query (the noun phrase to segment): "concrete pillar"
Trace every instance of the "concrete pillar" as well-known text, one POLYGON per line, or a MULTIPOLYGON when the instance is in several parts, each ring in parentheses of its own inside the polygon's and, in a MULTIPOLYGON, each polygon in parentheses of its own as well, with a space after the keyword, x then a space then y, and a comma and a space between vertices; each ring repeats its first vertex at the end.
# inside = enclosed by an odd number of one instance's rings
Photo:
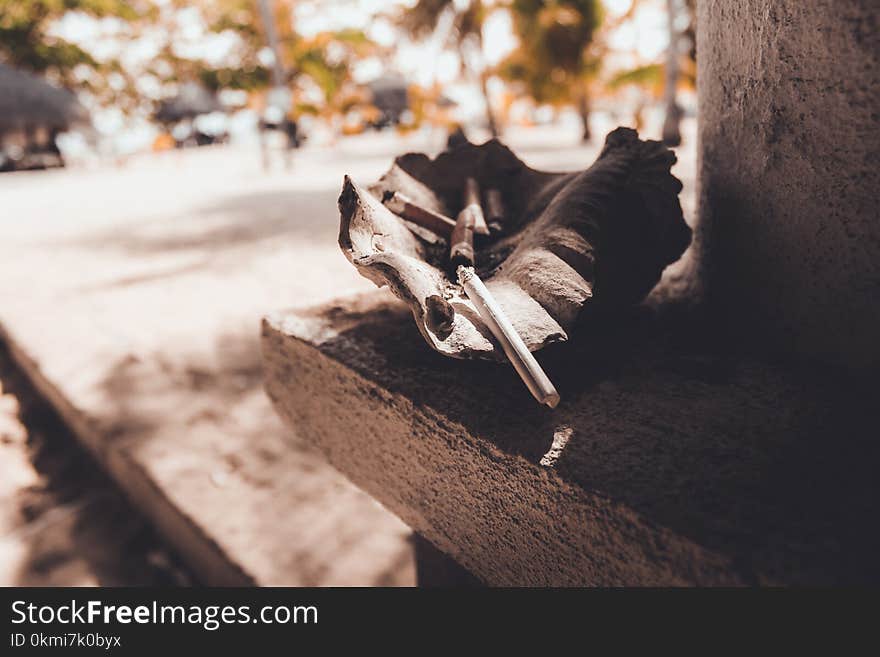
POLYGON ((700 211, 708 307, 739 336, 749 336, 773 350, 824 362, 865 369, 880 365, 880 128, 880 24, 877 0, 700 0, 698 4, 698 81, 700 112, 700 211))

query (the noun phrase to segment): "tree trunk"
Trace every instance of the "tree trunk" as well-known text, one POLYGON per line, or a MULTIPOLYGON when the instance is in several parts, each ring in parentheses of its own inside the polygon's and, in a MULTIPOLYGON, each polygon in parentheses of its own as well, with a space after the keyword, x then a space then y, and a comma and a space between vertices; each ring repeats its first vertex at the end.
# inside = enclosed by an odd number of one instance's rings
POLYGON ((664 144, 671 146, 678 146, 681 142, 680 126, 681 110, 677 102, 677 87, 679 75, 679 35, 675 27, 676 9, 676 0, 666 0, 667 10, 667 25, 669 36, 669 43, 666 54, 664 99, 665 103, 665 117, 662 130, 662 139, 664 144))
POLYGON ((275 22, 275 17, 270 4, 270 0, 259 0, 259 7, 268 44, 266 45, 271 49, 273 57, 272 80, 275 87, 282 87, 284 84, 284 76, 283 65, 280 56, 280 50, 275 22))
POLYGON ((481 72, 479 76, 481 90, 484 100, 486 108, 486 115, 488 127, 492 137, 496 139, 499 135, 497 124, 491 104, 488 90, 487 77, 486 72, 481 72))
POLYGON ((460 45, 460 52, 465 68, 469 77, 476 78, 479 83, 485 106, 487 125, 492 137, 496 139, 499 135, 498 126, 491 104, 488 87, 488 74, 483 53, 482 33, 477 33, 463 40, 460 45))
POLYGON ((587 142, 591 141, 592 136, 589 123, 590 113, 590 101, 588 93, 585 88, 579 94, 577 100, 577 108, 582 121, 583 128, 582 139, 583 142, 587 142))

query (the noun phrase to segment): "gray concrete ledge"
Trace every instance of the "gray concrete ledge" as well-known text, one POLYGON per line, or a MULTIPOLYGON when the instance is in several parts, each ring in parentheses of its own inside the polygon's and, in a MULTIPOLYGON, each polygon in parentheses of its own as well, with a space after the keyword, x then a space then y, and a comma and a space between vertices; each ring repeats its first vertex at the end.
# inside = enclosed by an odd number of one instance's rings
MULTIPOLYGON (((331 586, 412 585, 415 573, 407 528, 322 463, 321 457, 294 441, 282 439, 285 429, 275 417, 259 386, 250 391, 237 389, 231 399, 209 394, 195 394, 179 386, 168 386, 167 375, 147 360, 131 363, 141 369, 127 390, 121 383, 113 388, 115 404, 96 398, 78 377, 54 378, 45 370, 66 364, 54 357, 39 361, 0 323, 0 341, 6 344, 16 364, 128 499, 149 520, 202 584, 217 586, 331 586), (203 427, 190 420, 194 414, 207 412, 228 419, 228 424, 210 423, 203 427), (235 454, 241 462, 230 468, 229 454, 235 454)), ((110 362, 95 365, 88 371, 102 373, 110 362)), ((85 340, 76 344, 85 349, 94 344, 85 340)))
POLYGON ((124 482, 125 494, 149 519, 163 535, 176 537, 172 544, 186 559, 193 571, 202 581, 221 586, 253 586, 256 582, 217 543, 207 532, 189 517, 179 511, 169 497, 158 492, 156 482, 151 479, 141 463, 123 450, 115 450, 102 443, 100 435, 90 418, 75 407, 70 401, 42 372, 38 364, 28 357, 11 336, 0 327, 0 338, 6 343, 15 362, 26 374, 34 387, 56 411, 65 423, 108 473, 116 482, 124 482))
POLYGON ((318 446, 334 466, 477 577, 491 585, 556 585, 826 583, 878 581, 878 447, 876 403, 870 408, 868 387, 828 372, 794 370, 722 353, 656 317, 637 313, 609 328, 595 327, 578 338, 581 346, 561 345, 539 355, 564 397, 556 412, 536 405, 510 368, 493 364, 452 361, 432 352, 420 337, 407 311, 382 291, 311 310, 278 314, 263 321, 263 351, 267 391, 284 420, 305 440, 318 446))

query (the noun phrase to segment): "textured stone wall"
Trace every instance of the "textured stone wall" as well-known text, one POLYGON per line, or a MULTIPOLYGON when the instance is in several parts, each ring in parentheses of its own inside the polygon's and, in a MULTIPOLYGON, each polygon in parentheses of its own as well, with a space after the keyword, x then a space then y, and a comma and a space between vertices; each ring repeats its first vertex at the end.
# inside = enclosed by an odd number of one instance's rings
POLYGON ((700 213, 709 306, 737 336, 750 336, 770 348, 821 361, 866 369, 880 365, 880 99, 880 19, 880 4, 873 0, 699 0, 698 42, 700 123, 700 213))

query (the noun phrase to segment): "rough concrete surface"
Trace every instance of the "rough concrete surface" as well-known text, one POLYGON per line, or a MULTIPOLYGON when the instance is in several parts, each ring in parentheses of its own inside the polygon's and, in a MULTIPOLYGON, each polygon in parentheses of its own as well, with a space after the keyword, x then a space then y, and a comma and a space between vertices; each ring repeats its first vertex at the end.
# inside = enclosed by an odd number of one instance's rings
POLYGON ((841 0, 833 2, 805 2, 801 0, 700 0, 699 7, 698 45, 700 124, 700 209, 709 279, 710 300, 723 323, 774 350, 865 369, 880 366, 880 217, 877 204, 880 176, 880 16, 875 0, 841 0))
POLYGON ((132 509, 116 486, 79 445, 51 408, 37 395, 24 376, 13 364, 7 350, 0 345, 0 586, 127 586, 186 585, 193 582, 187 570, 167 549, 143 516, 132 509))
MULTIPOLYGON (((335 247, 335 199, 339 180, 333 169, 312 162, 308 176, 281 172, 267 175, 260 170, 256 150, 251 162, 234 150, 210 149, 203 152, 171 153, 118 170, 79 170, 3 175, 0 186, 5 209, 0 218, 0 334, 8 342, 15 360, 122 489, 188 564, 198 581, 210 584, 346 585, 413 584, 415 575, 408 529, 369 497, 349 484, 303 444, 285 432, 262 391, 258 336, 260 315, 281 304, 317 302, 335 292, 366 287, 335 247)), ((369 171, 381 170, 388 157, 360 163, 369 171)))
POLYGON ((574 343, 552 346, 541 352, 541 361, 560 390, 562 402, 555 412, 535 404, 510 367, 490 363, 454 361, 436 354, 421 339, 406 308, 382 291, 311 310, 276 314, 263 323, 263 350, 268 392, 281 416, 322 450, 333 465, 486 584, 503 585, 734 584, 876 582, 880 576, 876 560, 880 447, 875 438, 878 413, 868 386, 813 370, 790 370, 722 352, 685 323, 641 310, 606 325, 595 323, 574 343))

